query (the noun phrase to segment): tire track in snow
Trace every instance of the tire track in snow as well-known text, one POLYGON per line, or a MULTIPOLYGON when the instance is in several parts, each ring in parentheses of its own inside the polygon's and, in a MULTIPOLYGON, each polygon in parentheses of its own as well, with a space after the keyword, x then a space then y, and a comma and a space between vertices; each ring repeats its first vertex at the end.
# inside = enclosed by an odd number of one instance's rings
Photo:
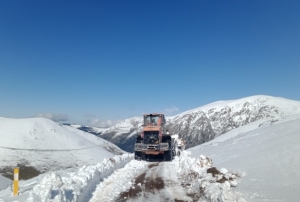
POLYGON ((125 191, 131 187, 132 185, 131 181, 132 182, 135 178, 138 175, 144 171, 147 167, 148 163, 143 161, 141 161, 131 160, 125 167, 115 171, 114 173, 107 178, 102 181, 97 187, 93 194, 92 199, 91 197, 90 202, 115 202, 119 194, 125 191))
POLYGON ((173 162, 163 162, 159 163, 153 163, 148 165, 148 169, 146 170, 135 179, 135 182, 131 188, 125 192, 122 193, 116 201, 121 202, 138 202, 145 201, 149 202, 151 201, 155 202, 159 201, 166 202, 192 201, 191 197, 187 197, 185 192, 181 186, 177 174, 176 169, 172 163, 173 162))

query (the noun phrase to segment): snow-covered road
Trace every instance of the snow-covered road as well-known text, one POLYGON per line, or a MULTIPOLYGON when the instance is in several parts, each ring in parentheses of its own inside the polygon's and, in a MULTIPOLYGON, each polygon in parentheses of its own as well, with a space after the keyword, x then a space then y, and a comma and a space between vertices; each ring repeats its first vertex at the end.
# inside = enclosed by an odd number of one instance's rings
POLYGON ((132 186, 131 182, 135 179, 136 175, 137 175, 143 171, 147 166, 147 162, 133 160, 128 163, 125 167, 115 171, 114 173, 107 178, 102 181, 97 187, 90 201, 91 202, 95 202, 104 201, 108 202, 112 201, 116 201, 116 199, 122 192, 127 190, 128 189, 132 186))
POLYGON ((187 201, 234 201, 247 201, 241 194, 232 190, 237 184, 237 175, 229 172, 225 169, 218 170, 212 167, 211 160, 203 156, 198 159, 190 158, 188 152, 185 152, 181 157, 177 157, 171 162, 148 162, 132 160, 123 168, 116 171, 102 182, 98 185, 90 201, 91 202, 103 202, 116 201, 122 202, 124 201, 137 202, 148 201, 146 202, 168 201, 172 202, 187 201))
POLYGON ((122 169, 117 171, 103 182, 99 184, 96 190, 93 194, 93 198, 89 202, 121 201, 130 201, 134 202, 143 201, 193 201, 190 197, 186 196, 186 192, 181 185, 175 168, 173 162, 146 162, 133 160, 122 169))
POLYGON ((114 202, 116 201, 121 202, 125 201, 134 202, 155 202, 159 201, 168 202, 190 202, 194 201, 209 202, 245 202, 248 200, 240 193, 234 190, 243 174, 230 172, 223 168, 217 168, 213 167, 212 160, 206 157, 201 155, 197 158, 192 158, 190 151, 183 151, 180 157, 176 157, 172 162, 150 162, 133 160, 133 154, 128 154, 118 155, 112 158, 103 160, 102 162, 95 165, 84 166, 76 170, 69 172, 63 170, 55 172, 49 172, 37 177, 24 181, 20 181, 20 189, 19 194, 16 198, 12 197, 10 187, 0 191, 0 201, 9 202, 17 201, 36 202, 114 202))
POLYGON ((176 171, 176 167, 170 162, 158 162, 156 163, 149 163, 147 170, 142 173, 136 178, 132 188, 127 191, 122 193, 119 199, 120 201, 124 200, 129 201, 163 201, 193 201, 190 197, 186 196, 186 192, 181 185, 181 182, 178 176, 176 171))

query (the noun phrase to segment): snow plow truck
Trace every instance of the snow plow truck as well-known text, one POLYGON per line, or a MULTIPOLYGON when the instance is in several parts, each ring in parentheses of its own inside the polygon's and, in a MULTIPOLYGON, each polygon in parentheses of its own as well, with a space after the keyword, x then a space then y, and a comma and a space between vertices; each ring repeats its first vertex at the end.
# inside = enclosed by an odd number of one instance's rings
POLYGON ((135 160, 143 160, 158 159, 162 159, 166 161, 171 161, 177 153, 175 150, 177 147, 177 143, 174 138, 172 138, 168 131, 165 127, 166 122, 164 114, 152 113, 154 114, 143 114, 143 128, 141 133, 137 135, 136 141, 134 149, 135 155, 135 160))

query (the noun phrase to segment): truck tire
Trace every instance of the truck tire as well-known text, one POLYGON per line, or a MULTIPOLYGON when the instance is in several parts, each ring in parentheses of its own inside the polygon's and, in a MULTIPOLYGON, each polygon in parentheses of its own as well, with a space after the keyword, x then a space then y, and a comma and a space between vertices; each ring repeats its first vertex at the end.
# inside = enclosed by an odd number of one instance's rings
POLYGON ((166 151, 164 154, 164 160, 167 161, 172 161, 173 156, 172 158, 173 154, 172 156, 172 150, 168 150, 170 151, 166 151))
POLYGON ((142 152, 136 151, 135 152, 134 159, 137 160, 141 160, 142 156, 142 152))
POLYGON ((141 160, 145 161, 146 160, 145 153, 141 153, 141 160))

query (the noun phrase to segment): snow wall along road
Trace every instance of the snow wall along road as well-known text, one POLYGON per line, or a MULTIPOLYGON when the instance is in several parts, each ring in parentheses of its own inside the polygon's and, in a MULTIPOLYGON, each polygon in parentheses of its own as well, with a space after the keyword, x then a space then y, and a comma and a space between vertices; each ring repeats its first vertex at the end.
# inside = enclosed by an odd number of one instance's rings
POLYGON ((76 172, 67 173, 69 175, 65 177, 61 176, 55 172, 49 174, 44 177, 39 184, 35 186, 31 192, 29 197, 26 201, 30 202, 78 202, 87 201, 91 198, 92 194, 95 189, 97 184, 105 178, 112 174, 115 170, 124 167, 127 163, 133 159, 133 154, 122 154, 124 155, 119 155, 112 158, 103 160, 102 162, 95 165, 89 166, 83 166, 76 172))

